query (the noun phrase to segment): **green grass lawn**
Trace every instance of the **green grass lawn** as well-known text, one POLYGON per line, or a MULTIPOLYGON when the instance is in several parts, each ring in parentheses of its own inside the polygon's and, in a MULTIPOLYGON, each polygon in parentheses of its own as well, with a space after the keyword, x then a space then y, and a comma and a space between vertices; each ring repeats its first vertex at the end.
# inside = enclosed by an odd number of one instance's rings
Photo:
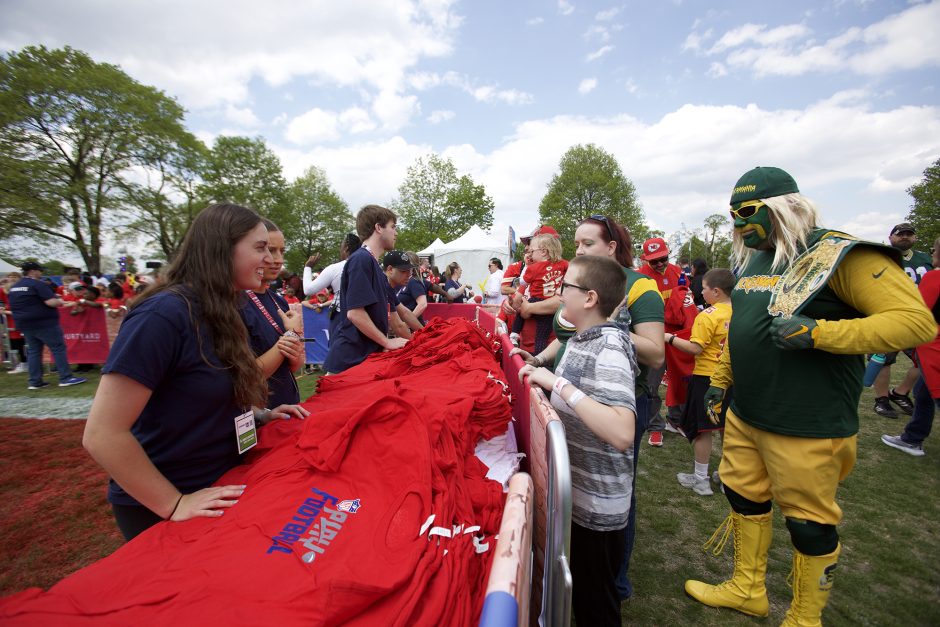
MULTIPOLYGON (((856 467, 839 489, 837 499, 845 515, 839 530, 843 548, 831 597, 823 616, 825 625, 940 625, 940 499, 940 444, 936 433, 925 443, 926 457, 916 458, 885 446, 879 439, 883 433, 897 435, 906 423, 906 415, 897 420, 884 419, 872 412, 873 392, 867 388, 860 403, 860 426, 856 467)), ((772 611, 768 619, 757 619, 729 610, 711 609, 685 596, 683 586, 688 577, 716 584, 731 575, 733 547, 730 540, 720 557, 706 555, 700 548, 731 510, 720 492, 711 497, 701 497, 677 484, 676 472, 692 472, 692 449, 682 437, 667 433, 664 447, 656 450, 643 443, 638 480, 638 535, 630 570, 636 596, 622 605, 624 624, 653 625, 777 625, 782 621, 792 595, 787 583, 793 549, 781 514, 775 509, 773 545, 770 550, 767 583, 772 611)), ((896 382, 903 374, 903 368, 895 367, 892 374, 896 382)), ((716 468, 721 455, 713 453, 712 469, 716 468)))

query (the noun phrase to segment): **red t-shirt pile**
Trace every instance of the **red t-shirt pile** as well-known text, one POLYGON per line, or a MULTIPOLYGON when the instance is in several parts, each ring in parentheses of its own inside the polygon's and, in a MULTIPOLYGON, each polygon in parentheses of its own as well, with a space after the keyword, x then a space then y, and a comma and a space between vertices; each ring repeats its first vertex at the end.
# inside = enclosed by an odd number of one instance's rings
POLYGON ((229 471, 218 483, 248 485, 238 503, 221 517, 158 524, 110 556, 60 582, 47 592, 32 589, 0 601, 0 617, 5 624, 204 624, 207 617, 219 624, 340 625, 470 625, 478 622, 503 505, 502 485, 485 478, 486 468, 472 453, 479 438, 503 433, 510 418, 508 385, 497 361, 497 341, 468 320, 455 319, 431 323, 399 351, 375 354, 347 372, 321 379, 318 393, 303 404, 312 414, 304 421, 278 421, 261 428, 259 445, 248 454, 248 463, 229 471))

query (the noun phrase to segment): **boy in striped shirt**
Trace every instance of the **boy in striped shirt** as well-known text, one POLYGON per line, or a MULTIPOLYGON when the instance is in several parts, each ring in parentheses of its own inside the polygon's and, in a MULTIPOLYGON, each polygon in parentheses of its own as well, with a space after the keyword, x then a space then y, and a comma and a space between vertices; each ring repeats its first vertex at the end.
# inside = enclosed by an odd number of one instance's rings
POLYGON ((578 331, 568 342, 566 351, 555 372, 527 364, 520 370, 520 378, 528 376, 530 384, 552 390, 551 401, 565 426, 571 469, 572 491, 571 566, 574 616, 579 625, 621 625, 620 600, 615 583, 624 549, 624 530, 629 515, 633 474, 632 454, 635 431, 635 406, 634 383, 637 367, 634 347, 627 332, 621 327, 607 320, 623 299, 626 279, 620 264, 607 257, 580 256, 571 261, 559 291, 564 316, 578 331))

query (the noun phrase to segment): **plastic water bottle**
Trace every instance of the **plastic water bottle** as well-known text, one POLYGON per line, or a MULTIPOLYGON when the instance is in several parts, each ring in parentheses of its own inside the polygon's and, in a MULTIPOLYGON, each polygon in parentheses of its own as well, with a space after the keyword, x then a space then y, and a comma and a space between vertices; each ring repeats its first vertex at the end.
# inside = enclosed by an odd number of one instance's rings
POLYGON ((863 379, 863 385, 866 387, 871 387, 885 364, 886 358, 885 354, 873 354, 870 359, 866 368, 863 379))

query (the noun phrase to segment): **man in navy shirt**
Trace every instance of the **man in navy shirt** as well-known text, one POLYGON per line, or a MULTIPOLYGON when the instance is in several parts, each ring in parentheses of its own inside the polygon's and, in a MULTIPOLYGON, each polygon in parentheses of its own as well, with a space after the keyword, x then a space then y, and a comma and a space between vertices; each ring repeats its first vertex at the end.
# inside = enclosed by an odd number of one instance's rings
POLYGON ((357 215, 357 233, 362 241, 362 247, 350 255, 343 270, 340 292, 342 296, 340 318, 330 342, 329 351, 323 367, 330 374, 342 372, 362 362, 368 355, 379 350, 393 350, 403 347, 408 340, 401 338, 388 338, 389 316, 388 281, 378 262, 387 250, 393 249, 397 236, 397 215, 386 208, 376 205, 366 205, 357 215))
POLYGON ((398 337, 411 338, 412 332, 421 328, 425 325, 413 312, 415 297, 421 297, 425 295, 423 283, 412 278, 412 273, 416 266, 412 263, 408 253, 398 250, 392 250, 385 254, 382 261, 382 265, 388 281, 389 287, 390 324, 392 329, 398 337), (405 289, 414 286, 413 294, 409 294, 405 289))
POLYGON ((64 303, 41 278, 43 269, 37 262, 25 262, 22 267, 23 278, 9 290, 10 307, 15 316, 19 330, 23 333, 28 349, 28 366, 29 378, 28 389, 37 390, 50 385, 42 380, 42 354, 44 346, 48 346, 55 361, 59 377, 59 386, 64 387, 84 383, 87 379, 73 376, 68 363, 63 335, 59 320, 58 308, 64 303))

